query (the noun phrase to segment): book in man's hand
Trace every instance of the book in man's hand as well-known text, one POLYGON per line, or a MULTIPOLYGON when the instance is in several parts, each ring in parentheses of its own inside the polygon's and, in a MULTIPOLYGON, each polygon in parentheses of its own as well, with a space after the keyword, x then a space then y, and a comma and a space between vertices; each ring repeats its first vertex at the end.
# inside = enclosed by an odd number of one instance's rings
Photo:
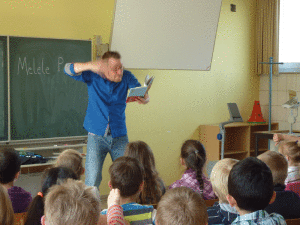
POLYGON ((129 89, 129 93, 127 97, 126 103, 133 102, 138 100, 138 97, 145 97, 145 96, 148 92, 153 82, 154 78, 154 76, 151 76, 151 78, 148 74, 145 78, 145 81, 144 86, 133 88, 129 89))

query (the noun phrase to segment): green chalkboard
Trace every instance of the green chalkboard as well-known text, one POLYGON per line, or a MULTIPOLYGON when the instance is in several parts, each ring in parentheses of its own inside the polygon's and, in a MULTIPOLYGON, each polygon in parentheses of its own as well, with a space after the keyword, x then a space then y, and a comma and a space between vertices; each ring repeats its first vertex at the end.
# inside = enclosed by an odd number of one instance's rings
POLYGON ((85 62, 91 60, 91 41, 50 39, 22 37, 9 37, 10 91, 11 100, 10 103, 11 114, 10 118, 11 126, 11 139, 15 140, 77 136, 87 135, 87 131, 83 127, 83 123, 88 101, 88 96, 86 84, 72 79, 64 74, 64 64, 70 62, 85 62))
POLYGON ((0 140, 7 140, 8 136, 8 119, 7 114, 8 116, 7 101, 7 51, 7 37, 1 36, 0 37, 0 140))

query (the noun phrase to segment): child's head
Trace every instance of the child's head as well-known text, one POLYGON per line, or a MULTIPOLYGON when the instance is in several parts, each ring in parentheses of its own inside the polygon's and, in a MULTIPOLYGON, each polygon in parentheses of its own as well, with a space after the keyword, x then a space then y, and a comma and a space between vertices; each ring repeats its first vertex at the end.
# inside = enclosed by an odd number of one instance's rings
POLYGON ((55 165, 55 167, 61 166, 71 168, 77 175, 79 178, 84 172, 83 162, 83 158, 79 152, 75 150, 71 149, 67 149, 62 152, 57 159, 55 165))
POLYGON ((183 143, 183 144, 181 148, 181 154, 180 156, 183 161, 182 163, 186 166, 187 169, 193 169, 196 173, 200 186, 201 189, 203 189, 203 185, 202 174, 204 166, 206 162, 206 152, 203 145, 198 141, 196 140, 188 140, 183 143))
POLYGON ((72 169, 64 167, 55 167, 46 170, 43 175, 42 182, 42 189, 39 195, 35 196, 32 201, 30 205, 27 213, 27 217, 25 223, 25 225, 38 224, 40 224, 40 220, 42 216, 44 213, 44 198, 48 192, 49 188, 54 185, 57 184, 61 183, 67 179, 69 178, 74 179, 78 179, 77 175, 75 173, 72 169))
POLYGON ((128 156, 134 158, 135 158, 140 162, 143 167, 144 171, 144 179, 145 181, 143 190, 141 194, 141 199, 140 203, 146 203, 150 201, 152 203, 150 204, 155 204, 159 202, 160 197, 162 194, 160 186, 158 173, 155 167, 155 162, 154 155, 151 149, 145 142, 141 141, 134 141, 136 142, 132 142, 128 143, 126 149, 124 153, 124 156, 128 156))
POLYGON ((207 210, 205 202, 199 194, 195 192, 191 189, 186 187, 180 187, 168 190, 162 197, 158 205, 156 217, 156 224, 161 225, 187 224, 192 225, 204 225, 208 223, 208 219, 207 210))
POLYGON ((0 151, 0 183, 2 184, 6 184, 12 182, 13 182, 20 170, 21 166, 21 160, 19 155, 17 151, 16 151, 12 148, 1 148, 0 151))
POLYGON ((77 181, 72 179, 68 179, 67 181, 59 185, 55 185, 50 188, 48 193, 45 198, 45 215, 42 219, 42 224, 53 225, 94 225, 98 223, 100 215, 100 203, 98 199, 93 195, 92 187, 86 187, 82 181, 77 181))
POLYGON ((124 157, 120 157, 113 162, 109 169, 110 179, 110 184, 111 188, 116 189, 116 188, 120 190, 120 196, 123 198, 133 197, 137 197, 137 195, 141 191, 144 179, 144 175, 143 177, 144 172, 142 166, 138 160, 134 158, 123 156, 124 157))
POLYGON ((228 194, 228 180, 229 174, 232 168, 238 161, 239 160, 229 158, 225 158, 217 162, 214 166, 211 172, 210 179, 213 189, 214 193, 218 196, 220 204, 221 203, 228 203, 227 198, 226 198, 228 194))
POLYGON ((289 162, 289 164, 298 165, 300 164, 300 148, 297 142, 292 141, 294 142, 281 141, 279 145, 278 151, 285 156, 286 156, 289 162))
POLYGON ((288 163, 285 157, 281 154, 277 152, 273 151, 267 151, 257 157, 259 159, 265 163, 270 169, 272 173, 273 179, 273 184, 275 185, 280 184, 284 185, 285 183, 285 179, 287 178, 288 170, 288 163))
POLYGON ((227 197, 229 203, 233 206, 238 206, 237 211, 241 210, 251 212, 264 209, 268 206, 273 194, 273 183, 272 174, 269 168, 265 163, 258 159, 254 157, 249 157, 240 161, 234 165, 230 172, 228 180, 228 190, 229 194, 227 197))
POLYGON ((11 200, 10 200, 6 189, 0 184, 0 224, 3 225, 12 225, 14 220, 14 212, 12 206, 11 200))

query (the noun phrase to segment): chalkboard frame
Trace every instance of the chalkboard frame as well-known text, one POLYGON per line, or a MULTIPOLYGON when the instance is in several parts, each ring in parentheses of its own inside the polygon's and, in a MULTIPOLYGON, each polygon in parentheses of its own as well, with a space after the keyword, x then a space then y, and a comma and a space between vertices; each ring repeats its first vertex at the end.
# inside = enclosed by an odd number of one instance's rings
MULTIPOLYGON (((8 117, 8 85, 4 85, 9 83, 7 82, 8 78, 8 77, 3 74, 4 76, 1 78, 3 82, 3 86, 0 85, 0 88, 3 88, 4 93, 3 96, 3 114, 4 118, 9 118, 8 117)), ((8 40, 7 36, 0 36, 0 42, 3 47, 2 52, 1 50, 3 61, 2 63, 3 71, 8 71, 7 62, 7 38, 8 40)), ((3 135, 0 135, 0 141, 4 140, 8 140, 8 120, 6 119, 4 119, 3 123, 4 127, 3 126, 4 132, 3 130, 3 135)), ((0 96, 1 98, 1 93, 0 96)))
MULTIPOLYGON (((4 76, 7 84, 5 87, 6 88, 5 93, 5 101, 6 105, 5 116, 5 122, 6 126, 5 131, 5 136, 0 138, 0 143, 5 142, 6 144, 10 143, 31 142, 37 142, 41 141, 52 142, 56 140, 62 141, 62 139, 75 140, 86 140, 87 136, 87 131, 85 130, 84 134, 75 135, 69 136, 70 135, 62 136, 55 136, 47 137, 37 136, 33 138, 17 138, 19 139, 12 138, 11 134, 12 130, 11 123, 12 116, 11 115, 11 73, 11 51, 10 47, 12 38, 29 39, 35 39, 38 41, 48 41, 52 42, 59 41, 75 43, 86 43, 85 51, 88 49, 87 56, 88 54, 88 60, 75 60, 70 62, 84 61, 88 61, 92 60, 92 51, 93 47, 91 39, 87 40, 79 39, 81 40, 75 39, 66 39, 52 38, 34 37, 12 36, 0 36, 0 41, 5 44, 6 50, 4 59, 5 59, 6 68, 5 69, 7 72, 7 76, 4 76)), ((66 75, 62 75, 71 81, 78 82, 70 78, 66 75)), ((81 126, 83 130, 83 119, 81 126)), ((86 89, 86 96, 88 99, 87 91, 86 89)), ((84 110, 84 117, 85 115, 86 107, 84 110)), ((87 90, 86 84, 81 84, 84 85, 87 90)))

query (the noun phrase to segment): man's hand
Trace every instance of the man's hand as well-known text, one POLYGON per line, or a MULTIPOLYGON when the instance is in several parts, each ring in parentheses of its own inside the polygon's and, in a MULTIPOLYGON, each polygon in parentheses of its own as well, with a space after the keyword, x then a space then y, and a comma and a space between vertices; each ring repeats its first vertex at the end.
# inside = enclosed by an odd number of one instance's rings
POLYGON ((74 63, 74 69, 75 73, 80 73, 84 71, 90 70, 95 73, 100 74, 105 74, 107 70, 107 64, 101 60, 95 60, 97 61, 93 61, 82 63, 74 63))
POLYGON ((147 104, 150 100, 150 98, 148 94, 144 94, 146 95, 143 97, 138 97, 137 102, 140 104, 147 104))
POLYGON ((118 189, 112 189, 110 192, 109 196, 108 197, 107 202, 108 208, 113 205, 120 205, 120 190, 118 189))

